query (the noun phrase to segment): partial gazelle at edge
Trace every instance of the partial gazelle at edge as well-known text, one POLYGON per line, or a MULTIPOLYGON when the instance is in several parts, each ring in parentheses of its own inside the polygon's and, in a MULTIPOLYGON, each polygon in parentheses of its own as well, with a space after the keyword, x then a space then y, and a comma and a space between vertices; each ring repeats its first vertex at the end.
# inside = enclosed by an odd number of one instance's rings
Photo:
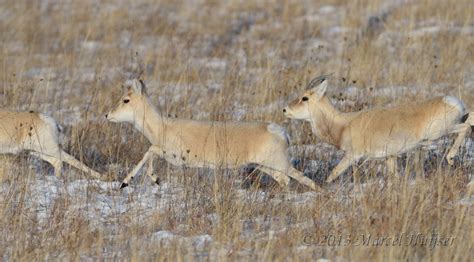
POLYGON ((175 166, 184 165, 190 167, 206 167, 215 168, 222 167, 233 168, 250 163, 257 164, 259 169, 272 177, 283 187, 287 187, 290 181, 290 177, 314 190, 318 188, 315 183, 301 172, 292 167, 288 154, 288 135, 284 129, 274 123, 250 122, 234 122, 200 121, 184 119, 168 118, 158 113, 147 94, 145 83, 141 80, 133 79, 125 83, 126 90, 118 105, 105 116, 110 122, 127 122, 133 124, 136 129, 143 133, 152 144, 141 160, 126 177, 123 181, 121 188, 128 186, 131 179, 136 176, 144 164, 148 161, 147 175, 151 177, 153 181, 158 182, 158 177, 152 174, 153 160, 153 155, 157 155, 175 166))
POLYGON ((65 162, 74 167, 90 175, 95 178, 100 178, 100 174, 91 169, 81 162, 61 149, 59 142, 59 127, 53 118, 43 114, 31 111, 27 112, 6 111, 0 110, 0 154, 17 154, 23 151, 28 151, 30 154, 40 158, 50 163, 54 168, 55 175, 60 177, 62 170, 62 162, 65 162))
POLYGON ((437 97, 415 103, 399 105, 391 107, 378 107, 358 112, 343 113, 336 109, 326 95, 329 75, 323 75, 315 78, 308 83, 307 90, 298 98, 290 103, 283 111, 286 117, 310 122, 313 133, 324 142, 331 144, 344 151, 345 155, 338 165, 334 168, 326 182, 331 182, 344 172, 351 164, 362 158, 387 158, 387 166, 390 173, 395 173, 397 169, 397 156, 422 144, 428 143, 450 133, 458 134, 447 155, 447 161, 451 165, 464 138, 471 133, 471 129, 474 124, 474 112, 468 113, 460 100, 452 96, 437 97))

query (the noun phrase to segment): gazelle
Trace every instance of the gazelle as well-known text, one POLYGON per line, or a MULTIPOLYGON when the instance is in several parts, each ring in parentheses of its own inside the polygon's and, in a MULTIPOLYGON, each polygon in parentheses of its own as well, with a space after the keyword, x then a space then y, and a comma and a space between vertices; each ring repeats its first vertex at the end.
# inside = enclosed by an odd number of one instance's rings
POLYGON ((380 107, 358 112, 342 113, 333 106, 326 95, 328 74, 314 79, 308 83, 306 92, 283 109, 284 114, 289 118, 308 121, 311 125, 313 131, 320 139, 345 151, 345 155, 325 182, 331 182, 341 174, 353 163, 363 157, 374 158, 387 158, 387 165, 389 172, 396 172, 396 160, 398 155, 424 143, 434 140, 451 133, 458 133, 457 138, 447 154, 447 161, 451 165, 465 136, 469 134, 474 123, 474 113, 468 114, 462 102, 457 98, 450 96, 438 97, 424 101, 384 108, 380 107))
POLYGON ((5 154, 17 154, 25 150, 30 152, 30 154, 38 157, 50 163, 54 168, 55 175, 60 177, 63 161, 76 168, 90 174, 95 178, 99 178, 100 174, 92 170, 69 154, 65 152, 60 148, 58 136, 60 129, 53 118, 40 113, 36 113, 32 111, 28 112, 0 111, 0 153, 5 154))
POLYGON ((232 168, 251 163, 258 164, 258 169, 268 174, 282 186, 287 187, 291 177, 303 184, 313 189, 318 188, 314 182, 292 167, 288 154, 288 136, 284 129, 275 124, 263 123, 200 121, 183 119, 169 118, 159 114, 148 98, 144 81, 135 79, 125 82, 126 90, 118 105, 105 116, 110 122, 128 122, 145 135, 151 144, 141 161, 135 167, 124 179, 121 188, 128 186, 131 179, 135 177, 143 165, 148 161, 148 170, 147 175, 151 177, 154 182, 158 183, 158 177, 152 174, 153 160, 153 155, 157 155, 175 166, 182 165, 192 167, 208 167, 212 168, 225 167, 232 168))

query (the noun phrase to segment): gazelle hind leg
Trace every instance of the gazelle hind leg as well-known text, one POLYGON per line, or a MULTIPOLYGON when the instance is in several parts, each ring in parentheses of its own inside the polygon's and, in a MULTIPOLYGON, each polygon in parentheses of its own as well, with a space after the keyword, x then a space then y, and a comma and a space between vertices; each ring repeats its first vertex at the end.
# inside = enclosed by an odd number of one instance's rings
POLYGON ((471 128, 470 124, 466 123, 461 123, 463 124, 458 124, 453 127, 449 132, 450 133, 458 133, 458 135, 450 149, 446 157, 449 165, 453 165, 454 163, 454 158, 457 154, 460 146, 466 136, 471 133, 471 128))
POLYGON ((158 176, 153 173, 154 169, 154 155, 153 155, 149 158, 148 162, 147 173, 146 173, 152 180, 152 181, 158 185, 160 185, 160 180, 158 176))
POLYGON ((414 154, 413 158, 414 166, 414 170, 416 175, 416 179, 419 179, 424 177, 425 175, 425 165, 424 167, 425 154, 422 148, 417 148, 414 154))
POLYGON ((56 177, 60 177, 61 176, 62 168, 62 161, 60 160, 60 156, 56 156, 47 155, 47 154, 34 151, 30 152, 31 155, 38 157, 50 163, 54 168, 55 175, 56 177))
POLYGON ((303 173, 293 168, 290 161, 289 157, 286 153, 287 148, 280 150, 275 150, 272 157, 265 159, 267 160, 260 163, 260 164, 268 169, 273 170, 280 173, 280 174, 284 174, 284 177, 289 180, 289 176, 300 183, 309 187, 315 191, 318 187, 312 180, 304 176, 303 173))
POLYGON ((25 144, 25 149, 30 151, 31 155, 38 157, 50 163, 54 168, 55 175, 58 177, 61 176, 62 168, 61 151, 58 145, 58 141, 57 136, 53 128, 52 130, 40 128, 36 128, 33 135, 29 137, 28 141, 25 144))
POLYGON ((61 151, 62 160, 72 166, 84 172, 89 174, 93 177, 97 179, 101 178, 100 177, 100 174, 97 172, 91 169, 83 163, 81 162, 71 155, 63 151, 61 151))
POLYGON ((467 189, 466 196, 470 197, 473 193, 474 195, 474 181, 472 181, 467 184, 467 189))
POLYGON ((388 173, 391 175, 396 175, 398 170, 397 169, 397 156, 389 156, 386 161, 387 169, 388 173))
POLYGON ((288 188, 290 182, 290 178, 285 174, 282 172, 263 166, 258 166, 257 169, 258 169, 265 173, 269 175, 282 187, 286 189, 288 188))
POLYGON ((319 189, 319 185, 318 187, 315 182, 309 178, 303 175, 303 173, 299 171, 292 167, 290 167, 288 171, 288 176, 289 176, 296 180, 300 183, 309 187, 314 190, 315 190, 319 189))

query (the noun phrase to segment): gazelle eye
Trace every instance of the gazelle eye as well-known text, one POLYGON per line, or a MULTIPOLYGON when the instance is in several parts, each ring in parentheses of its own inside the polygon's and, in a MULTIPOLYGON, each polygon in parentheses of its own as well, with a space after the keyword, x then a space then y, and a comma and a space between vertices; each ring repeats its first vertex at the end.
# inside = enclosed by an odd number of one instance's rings
POLYGON ((130 99, 125 99, 124 98, 123 103, 127 103, 130 102, 130 99))
POLYGON ((307 101, 310 99, 308 97, 304 96, 303 98, 302 96, 302 101, 307 101))

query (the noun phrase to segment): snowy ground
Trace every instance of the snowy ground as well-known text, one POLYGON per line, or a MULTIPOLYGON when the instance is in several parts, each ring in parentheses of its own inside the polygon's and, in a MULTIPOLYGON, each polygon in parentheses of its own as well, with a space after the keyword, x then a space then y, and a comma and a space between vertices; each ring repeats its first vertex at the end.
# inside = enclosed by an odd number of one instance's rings
MULTIPOLYGON (((171 211, 177 215, 177 221, 186 221, 189 205, 195 205, 189 198, 189 188, 175 177, 164 178, 160 186, 155 185, 144 174, 134 180, 132 185, 124 189, 119 189, 121 182, 117 181, 107 182, 84 178, 69 168, 65 168, 64 178, 57 178, 51 173, 38 172, 28 179, 28 190, 23 208, 25 213, 37 216, 29 219, 35 220, 39 230, 46 230, 51 226, 59 200, 69 202, 62 214, 67 217, 79 215, 87 220, 90 229, 107 232, 109 238, 113 238, 125 220, 133 220, 135 224, 145 223, 157 217, 164 216, 171 211)), ((146 233, 141 238, 149 245, 164 248, 176 245, 193 251, 187 254, 187 258, 205 259, 229 252, 233 248, 213 238, 211 232, 200 234, 189 234, 189 225, 184 223, 173 226, 173 230, 161 228, 146 233)), ((277 193, 263 189, 241 189, 242 179, 231 177, 237 174, 227 174, 229 180, 233 180, 234 202, 249 202, 253 205, 288 205, 298 209, 309 208, 317 203, 321 194, 317 192, 295 190, 291 192, 283 192, 277 193)), ((239 237, 240 241, 251 239, 255 241, 268 241, 293 230, 310 231, 315 226, 312 221, 293 223, 286 221, 284 217, 262 215, 241 221, 242 230, 239 237)), ((325 190, 333 193, 341 205, 350 205, 354 198, 358 198, 368 193, 371 187, 387 187, 391 182, 385 178, 383 161, 377 161, 375 167, 367 161, 360 163, 359 170, 366 175, 375 172, 380 175, 355 186, 348 176, 341 183, 325 186, 325 190)), ((339 160, 342 152, 330 155, 327 161, 307 159, 294 161, 296 165, 308 175, 319 182, 339 160)), ((309 154, 328 155, 327 151, 335 151, 330 146, 320 144, 305 146, 295 146, 290 149, 291 155, 304 156, 309 154)), ((447 141, 441 141, 427 148, 429 157, 427 161, 442 157, 442 151, 447 141)), ((461 151, 463 163, 473 163, 472 139, 468 139, 466 145, 461 151)), ((0 195, 5 198, 11 197, 15 187, 14 180, 1 183, 0 195)), ((205 219, 210 225, 219 225, 219 215, 215 213, 207 213, 205 219)), ((465 197, 453 204, 469 207, 474 204, 474 197, 465 197)), ((204 178, 204 183, 213 184, 213 172, 206 171, 196 175, 204 178)), ((112 258, 120 251, 111 246, 109 252, 105 252, 100 256, 112 258)), ((39 170, 39 160, 29 160, 30 169, 39 170)), ((295 251, 309 248, 303 241, 301 244, 294 247, 295 251)), ((252 256, 250 249, 238 255, 243 258, 252 256)), ((417 182, 413 178, 409 178, 409 189, 417 182)), ((190 172, 185 169, 183 175, 196 176, 195 172, 190 172)), ((404 160, 399 160, 402 167, 399 173, 404 173, 404 160)), ((427 163, 426 173, 432 172, 432 167, 427 163)), ((53 257, 68 256, 60 252, 53 257)), ((321 219, 318 223, 330 223, 321 219)), ((21 204, 14 201, 10 205, 21 204)), ((4 256, 9 256, 8 248, 4 256)), ((179 170, 179 167, 171 167, 179 170)), ((139 256, 141 251, 137 250, 139 256)))

